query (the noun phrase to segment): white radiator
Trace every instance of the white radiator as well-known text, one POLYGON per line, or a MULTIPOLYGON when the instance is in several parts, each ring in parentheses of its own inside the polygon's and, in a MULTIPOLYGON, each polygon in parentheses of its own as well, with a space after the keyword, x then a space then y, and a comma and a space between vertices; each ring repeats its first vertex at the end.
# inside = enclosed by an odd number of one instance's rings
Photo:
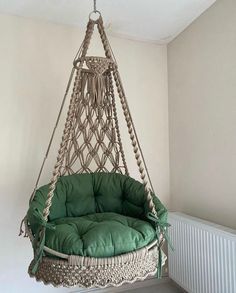
POLYGON ((175 249, 173 253, 169 248, 169 276, 172 279, 189 293, 236 293, 236 231, 205 221, 179 213, 169 213, 169 222, 171 226, 169 229, 169 235, 175 249))

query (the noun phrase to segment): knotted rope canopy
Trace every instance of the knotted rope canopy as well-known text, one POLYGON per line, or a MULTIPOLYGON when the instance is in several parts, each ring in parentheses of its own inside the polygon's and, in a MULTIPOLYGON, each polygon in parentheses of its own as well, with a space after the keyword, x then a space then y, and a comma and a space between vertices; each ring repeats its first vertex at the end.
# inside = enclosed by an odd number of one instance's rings
POLYGON ((161 217, 162 210, 157 209, 159 202, 155 203, 155 198, 153 188, 131 115, 119 73, 117 64, 106 35, 101 14, 97 20, 89 19, 85 36, 80 49, 75 58, 66 91, 44 160, 42 164, 30 202, 34 200, 40 177, 52 143, 55 132, 69 91, 72 85, 72 91, 63 134, 45 203, 42 214, 36 210, 32 213, 38 220, 40 227, 37 233, 33 232, 27 216, 23 219, 26 228, 26 232, 33 244, 34 252, 34 259, 29 268, 29 274, 38 280, 58 286, 62 285, 68 287, 78 285, 85 287, 105 287, 109 285, 119 286, 126 282, 133 282, 147 277, 156 273, 158 267, 159 273, 162 266, 161 249, 166 232, 166 224, 161 217), (157 232, 156 240, 143 248, 127 253, 112 257, 96 258, 77 255, 68 255, 45 246, 45 233, 47 229, 52 230, 56 228, 48 221, 58 180, 63 176, 86 173, 118 173, 129 177, 129 173, 122 144, 117 114, 116 101, 116 93, 118 95, 126 122, 138 168, 144 188, 149 213, 147 218, 153 222, 157 232), (105 57, 86 56, 95 25, 97 26, 105 53, 105 57))

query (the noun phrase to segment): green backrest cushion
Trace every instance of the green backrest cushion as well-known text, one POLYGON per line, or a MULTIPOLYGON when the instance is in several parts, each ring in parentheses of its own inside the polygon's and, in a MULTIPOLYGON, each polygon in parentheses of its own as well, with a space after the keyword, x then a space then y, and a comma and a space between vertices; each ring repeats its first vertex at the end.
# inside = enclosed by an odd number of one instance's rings
MULTIPOLYGON (((146 198, 143 184, 127 176, 115 173, 90 173, 86 174, 79 174, 64 176, 60 177, 56 185, 49 217, 49 222, 59 218, 70 217, 80 217, 88 214, 110 212, 117 213, 137 218, 144 218, 146 211, 146 198)), ((30 205, 28 213, 28 218, 33 230, 37 222, 33 215, 33 212, 36 207, 41 212, 43 212, 48 192, 49 184, 41 187, 37 190, 34 198, 30 205)))

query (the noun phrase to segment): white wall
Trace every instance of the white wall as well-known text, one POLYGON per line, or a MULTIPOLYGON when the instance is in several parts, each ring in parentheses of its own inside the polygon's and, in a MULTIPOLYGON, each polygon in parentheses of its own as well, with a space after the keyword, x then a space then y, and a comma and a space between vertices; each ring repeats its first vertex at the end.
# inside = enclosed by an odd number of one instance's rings
MULTIPOLYGON (((82 31, 73 27, 63 26, 11 16, 0 15, 0 86, 1 90, 0 125, 1 140, 0 145, 0 219, 1 223, 0 260, 0 276, 1 292, 53 292, 53 288, 44 286, 30 279, 27 274, 27 267, 32 257, 32 252, 29 240, 17 237, 20 221, 26 212, 30 195, 56 118, 67 81, 73 58, 82 40, 82 31)), ((150 172, 156 190, 163 201, 168 204, 169 196, 168 112, 166 47, 136 42, 111 37, 111 43, 117 58, 130 106, 150 172)), ((125 148, 129 151, 128 160, 131 164, 131 170, 136 170, 133 155, 128 136, 124 136, 125 142, 125 148)), ((43 183, 47 181, 51 175, 53 160, 49 159, 43 179, 43 183)), ((92 49, 95 54, 100 52, 97 38, 92 49)), ((60 289, 56 292, 71 292, 71 290, 60 289)), ((52 151, 54 159, 58 145, 52 151)), ((57 139, 62 135, 60 130, 57 139)), ((122 123, 122 130, 126 132, 122 123)))
POLYGON ((169 104, 170 150, 170 166, 171 206, 173 210, 177 210, 221 224, 236 228, 236 99, 236 0, 222 0, 218 1, 172 42, 168 46, 169 104))

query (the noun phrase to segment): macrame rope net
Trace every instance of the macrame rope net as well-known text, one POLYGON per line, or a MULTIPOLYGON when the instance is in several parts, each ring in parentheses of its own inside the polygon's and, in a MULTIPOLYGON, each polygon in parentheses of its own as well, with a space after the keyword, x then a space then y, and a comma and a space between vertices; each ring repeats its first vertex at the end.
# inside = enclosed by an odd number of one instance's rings
MULTIPOLYGON (((117 172, 123 174, 129 175, 128 169, 121 140, 120 132, 117 115, 114 84, 116 88, 126 122, 134 153, 140 175, 146 191, 147 200, 150 211, 154 217, 158 218, 153 201, 153 188, 131 115, 119 73, 117 64, 106 35, 104 28, 101 15, 97 20, 89 20, 84 40, 79 51, 74 59, 73 66, 69 80, 56 123, 48 147, 44 160, 41 167, 31 199, 33 200, 45 162, 47 158, 53 139, 70 87, 73 81, 72 91, 63 134, 49 187, 49 191, 43 213, 43 224, 39 237, 38 246, 35 250, 35 259, 39 258, 39 246, 44 242, 45 232, 56 185, 60 176, 71 174, 98 172, 117 172), (90 57, 86 56, 95 25, 97 26, 105 52, 105 58, 101 57, 90 57)), ((161 249, 164 239, 163 234, 161 229, 158 228, 158 240, 159 262, 160 262, 161 249)), ((51 254, 62 257, 67 258, 76 262, 71 256, 66 256, 44 247, 44 249, 49 250, 51 254)), ((27 224, 27 219, 25 218, 26 229, 32 241, 34 241, 33 236, 27 224)))
POLYGON ((47 221, 54 192, 58 178, 63 175, 87 172, 98 172, 105 171, 129 174, 121 141, 116 109, 113 82, 114 80, 122 107, 129 133, 140 175, 147 192, 147 198, 151 212, 156 213, 150 192, 152 186, 137 136, 124 91, 116 62, 114 60, 104 29, 102 18, 100 16, 97 21, 89 20, 85 37, 80 56, 74 62, 75 76, 74 83, 65 125, 61 142, 49 189, 49 193, 43 215, 45 220, 47 221), (97 24, 105 52, 106 58, 96 57, 86 57, 87 50, 92 36, 95 24, 97 24), (88 68, 82 68, 85 63, 88 68))

